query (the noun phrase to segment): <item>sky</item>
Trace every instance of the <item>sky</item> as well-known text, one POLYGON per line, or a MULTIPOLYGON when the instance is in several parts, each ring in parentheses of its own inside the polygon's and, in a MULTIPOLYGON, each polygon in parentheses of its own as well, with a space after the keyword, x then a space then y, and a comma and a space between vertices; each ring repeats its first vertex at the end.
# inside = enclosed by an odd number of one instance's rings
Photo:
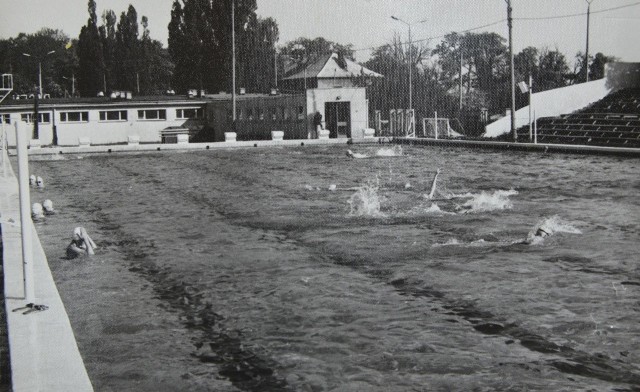
MULTIPOLYGON (((391 40, 394 34, 400 34, 403 41, 408 41, 408 26, 410 22, 413 41, 422 40, 432 48, 438 43, 438 38, 453 31, 494 32, 508 38, 506 0, 257 0, 259 17, 273 17, 278 23, 280 31, 280 45, 301 36, 312 38, 320 36, 343 44, 353 43, 358 61, 367 61, 371 52, 369 48, 383 45, 391 40), (401 19, 406 23, 393 20, 391 16, 401 19)), ((587 0, 511 0, 513 11, 513 45, 515 54, 528 46, 560 50, 571 64, 576 53, 586 49, 587 0)), ((600 52, 627 62, 640 62, 640 46, 637 42, 640 35, 640 0, 591 0, 589 54, 600 52)), ((87 0, 0 0, 2 11, 0 15, 0 38, 15 37, 19 32, 33 33, 44 27, 59 29, 72 37, 77 37, 88 18, 87 0)), ((148 16, 151 36, 166 45, 172 0, 96 0, 99 16, 106 9, 113 9, 118 16, 132 3, 140 16, 148 16)))

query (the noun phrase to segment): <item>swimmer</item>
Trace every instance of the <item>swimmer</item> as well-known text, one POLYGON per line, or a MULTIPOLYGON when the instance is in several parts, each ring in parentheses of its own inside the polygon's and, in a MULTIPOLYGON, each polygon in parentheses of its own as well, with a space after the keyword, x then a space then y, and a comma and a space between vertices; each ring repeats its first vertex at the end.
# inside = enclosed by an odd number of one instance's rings
POLYGON ((42 177, 38 176, 36 179, 36 186, 39 188, 44 188, 44 183, 42 177))
POLYGON ((53 207, 53 204, 51 200, 47 199, 42 204, 42 205, 44 209, 44 214, 47 215, 52 215, 56 213, 53 207))
POLYGON ((45 215, 43 210, 43 206, 39 203, 34 203, 32 206, 32 212, 31 214, 33 221, 40 221, 44 219, 45 215))
POLYGON ((526 239, 520 242, 526 244, 536 244, 542 242, 544 238, 545 238, 553 234, 553 230, 549 227, 543 223, 536 228, 531 232, 529 234, 526 239))
POLYGON ((347 156, 351 158, 368 158, 368 155, 359 153, 355 153, 349 149, 348 149, 346 153, 347 156))
POLYGON ((67 258, 72 259, 82 256, 93 255, 94 251, 97 247, 96 245, 87 233, 86 229, 83 227, 76 227, 73 232, 73 236, 71 241, 66 250, 67 258))
POLYGON ((36 176, 34 175, 30 175, 29 179, 29 183, 31 186, 35 186, 36 182, 36 176))

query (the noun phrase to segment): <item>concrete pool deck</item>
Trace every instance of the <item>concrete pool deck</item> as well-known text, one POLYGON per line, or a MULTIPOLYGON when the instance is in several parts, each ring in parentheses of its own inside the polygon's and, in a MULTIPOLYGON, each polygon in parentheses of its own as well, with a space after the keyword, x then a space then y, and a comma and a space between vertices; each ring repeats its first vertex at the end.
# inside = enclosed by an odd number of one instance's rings
MULTIPOLYGON (((168 144, 99 145, 85 146, 56 146, 35 148, 29 149, 29 156, 49 156, 63 154, 104 153, 129 152, 189 150, 260 147, 332 145, 375 144, 391 143, 396 144, 486 149, 551 153, 570 153, 640 157, 640 148, 611 147, 601 146, 557 144, 523 143, 504 142, 480 140, 466 140, 396 137, 369 137, 371 138, 351 139, 346 138, 330 139, 312 139, 244 141, 168 144)), ((15 155, 15 149, 9 148, 9 155, 15 155)))

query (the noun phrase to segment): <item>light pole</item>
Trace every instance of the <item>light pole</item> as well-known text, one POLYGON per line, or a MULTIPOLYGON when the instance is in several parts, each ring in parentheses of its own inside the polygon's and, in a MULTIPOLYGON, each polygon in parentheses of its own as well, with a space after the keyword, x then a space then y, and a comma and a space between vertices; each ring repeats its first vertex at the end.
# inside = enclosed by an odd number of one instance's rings
MULTIPOLYGON (((43 59, 40 59, 38 62, 39 82, 39 94, 41 98, 44 98, 43 94, 42 83, 42 73, 41 66, 43 59)), ((51 54, 55 53, 55 50, 51 50, 43 56, 43 58, 51 54)), ((23 53, 24 56, 29 57, 33 57, 31 54, 27 53, 23 53)))
POLYGON ((585 65, 585 73, 586 77, 585 78, 587 83, 589 80, 589 69, 588 65, 589 61, 589 38, 590 16, 590 8, 591 2, 594 0, 586 0, 587 4, 588 4, 587 15, 587 19, 586 40, 585 65))
POLYGON ((513 45, 512 28, 513 24, 512 13, 511 0, 505 0, 507 4, 508 25, 509 45, 510 66, 511 100, 511 108, 510 113, 511 127, 512 135, 513 133, 514 142, 517 142, 517 132, 515 124, 515 81, 514 64, 513 45))
POLYGON ((237 118, 236 113, 236 62, 235 39, 235 0, 232 0, 232 8, 231 12, 232 26, 232 117, 234 126, 233 132, 236 132, 235 126, 236 118, 237 118))
POLYGON ((409 73, 409 105, 408 109, 411 110, 412 108, 412 70, 413 66, 412 61, 412 47, 411 30, 411 26, 417 24, 426 22, 426 20, 423 20, 411 23, 405 21, 401 19, 394 16, 391 16, 392 19, 403 23, 408 26, 408 37, 409 41, 408 46, 408 53, 409 59, 408 63, 409 73))

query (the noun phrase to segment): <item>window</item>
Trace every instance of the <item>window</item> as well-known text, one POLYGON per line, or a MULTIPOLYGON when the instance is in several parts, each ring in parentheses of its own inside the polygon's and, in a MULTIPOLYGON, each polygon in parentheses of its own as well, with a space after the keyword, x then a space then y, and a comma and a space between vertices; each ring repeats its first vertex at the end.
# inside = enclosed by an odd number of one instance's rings
POLYGON ((202 119, 203 117, 203 112, 201 108, 189 108, 187 109, 176 109, 176 119, 202 119))
MULTIPOLYGON (((50 113, 39 113, 39 123, 43 124, 46 123, 50 123, 50 113)), ((28 123, 32 123, 33 121, 33 113, 22 113, 21 116, 21 120, 28 123)), ((5 123, 9 123, 9 121, 5 120, 5 123)))
POLYGON ((100 121, 126 121, 128 118, 127 111, 125 110, 112 110, 110 111, 100 111, 99 113, 100 117, 100 121))
POLYGON ((89 114, 86 110, 82 112, 61 112, 60 115, 60 121, 63 122, 88 122, 89 114))
POLYGON ((297 116, 299 120, 304 119, 304 106, 298 106, 298 114, 297 116))
POLYGON ((10 114, 2 114, 0 120, 4 122, 5 124, 9 124, 11 123, 10 114))
POLYGON ((138 120, 166 120, 166 109, 153 109, 151 110, 138 110, 138 120))

